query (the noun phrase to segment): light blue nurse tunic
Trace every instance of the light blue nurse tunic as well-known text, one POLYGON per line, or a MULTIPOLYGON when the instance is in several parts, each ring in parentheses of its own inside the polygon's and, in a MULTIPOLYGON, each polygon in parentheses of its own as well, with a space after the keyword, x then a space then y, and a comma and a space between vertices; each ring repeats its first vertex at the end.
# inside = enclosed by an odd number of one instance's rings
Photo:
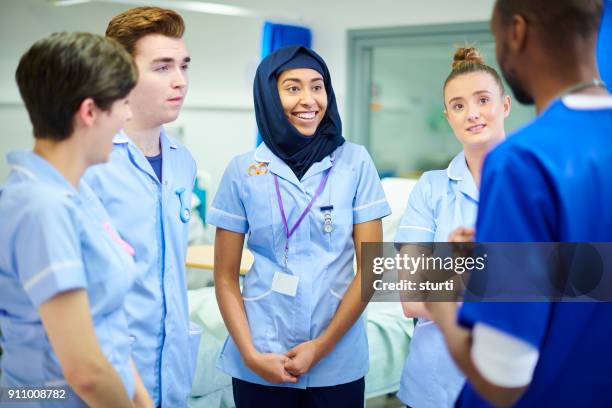
MULTIPOLYGON (((391 213, 375 167, 365 148, 346 141, 330 155, 311 166, 300 182, 290 168, 263 143, 256 150, 236 157, 228 165, 209 213, 209 223, 230 231, 247 234, 247 245, 254 256, 254 263, 245 277, 242 294, 254 346, 260 352, 284 353, 298 344, 316 338, 327 328, 346 290, 354 278, 353 261, 354 256, 353 225, 381 218, 391 213), (280 190, 288 225, 293 226, 307 205, 328 170, 331 171, 326 187, 306 217, 289 240, 287 269, 283 268, 286 237, 274 185, 274 175, 278 176, 280 190), (295 297, 271 290, 275 272, 289 273, 299 279, 295 297), (321 207, 333 205, 332 216, 333 229, 330 234, 323 231, 324 217, 321 207), (253 165, 261 170, 258 175, 248 169, 253 165)), ((363 318, 359 318, 336 345, 334 349, 296 383, 281 386, 300 388, 330 386, 346 383, 362 378, 368 371, 368 347, 363 318)), ((246 367, 233 340, 227 337, 216 366, 232 377, 257 384, 272 385, 246 367)))
POLYGON ((188 224, 190 213, 191 194, 196 175, 196 164, 187 149, 165 133, 163 129, 160 136, 162 156, 162 181, 158 179, 152 167, 140 149, 122 132, 114 138, 114 148, 108 163, 94 166, 86 173, 85 178, 102 202, 120 233, 136 250, 137 279, 126 300, 130 331, 133 338, 132 354, 144 383, 156 405, 161 404, 165 407, 181 407, 186 405, 191 389, 201 331, 189 323, 188 310, 185 260, 188 237, 188 224))
MULTIPOLYGON (((423 174, 411 193, 395 239, 395 243, 428 242, 447 242, 449 234, 459 226, 474 227, 476 221, 478 205, 478 190, 466 163, 463 150, 451 162, 446 170, 429 171, 423 174)), ((456 366, 447 350, 443 336, 433 321, 423 318, 419 318, 411 341, 410 350, 402 375, 398 397, 407 405, 417 408, 430 408, 453 407, 465 381, 464 377, 456 366)))
MULTIPOLYGON (((134 264, 130 249, 111 226, 110 218, 87 184, 82 181, 78 191, 49 163, 33 152, 14 152, 7 156, 12 171, 5 186, 0 193, 0 218, 3 222, 0 237, 0 326, 2 333, 0 340, 2 347, 0 387, 32 386, 66 386, 62 370, 50 344, 38 312, 39 306, 66 290, 85 289, 87 293, 97 339, 103 353, 119 374, 129 395, 133 394, 134 382, 130 359, 130 340, 124 307, 124 299, 135 278, 134 264)), ((81 407, 86 405, 74 394, 69 400, 57 404, 61 407, 81 407)), ((52 402, 26 404, 18 403, 20 407, 53 406, 52 402)))

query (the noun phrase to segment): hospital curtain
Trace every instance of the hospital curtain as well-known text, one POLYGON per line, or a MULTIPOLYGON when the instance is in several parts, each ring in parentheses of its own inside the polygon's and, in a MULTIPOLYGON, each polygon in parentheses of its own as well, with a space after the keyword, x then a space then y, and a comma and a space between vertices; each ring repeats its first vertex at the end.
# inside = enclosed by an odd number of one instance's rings
MULTIPOLYGON (((274 51, 280 48, 291 45, 302 45, 311 48, 312 38, 311 30, 308 28, 300 26, 277 24, 269 22, 264 22, 262 33, 261 56, 261 60, 274 51)), ((261 144, 261 137, 258 131, 256 145, 261 144)))

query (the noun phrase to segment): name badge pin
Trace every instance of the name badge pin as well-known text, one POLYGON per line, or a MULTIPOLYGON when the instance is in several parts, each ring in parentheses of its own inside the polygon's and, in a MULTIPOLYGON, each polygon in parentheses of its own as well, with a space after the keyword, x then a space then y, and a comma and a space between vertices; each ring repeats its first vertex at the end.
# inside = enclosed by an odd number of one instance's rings
POLYGON ((332 214, 333 207, 334 206, 331 205, 327 206, 322 206, 321 209, 322 210, 324 219, 323 230, 325 233, 330 233, 333 231, 332 214))

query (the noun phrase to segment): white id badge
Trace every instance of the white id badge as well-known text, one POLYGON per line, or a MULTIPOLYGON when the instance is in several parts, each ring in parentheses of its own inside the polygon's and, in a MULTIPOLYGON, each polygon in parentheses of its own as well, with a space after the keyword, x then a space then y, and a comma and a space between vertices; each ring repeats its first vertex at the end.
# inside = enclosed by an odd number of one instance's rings
POLYGON ((277 271, 273 278, 272 286, 272 290, 279 293, 294 297, 296 295, 299 279, 297 276, 292 275, 280 272, 277 271))

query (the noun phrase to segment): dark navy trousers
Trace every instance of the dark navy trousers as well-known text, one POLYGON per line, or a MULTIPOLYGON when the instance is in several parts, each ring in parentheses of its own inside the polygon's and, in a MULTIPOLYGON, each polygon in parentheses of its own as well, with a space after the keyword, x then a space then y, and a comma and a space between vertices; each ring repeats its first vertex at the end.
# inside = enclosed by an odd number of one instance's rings
POLYGON ((325 387, 311 387, 304 389, 299 389, 284 387, 269 386, 252 383, 233 378, 232 383, 234 400, 237 408, 274 408, 278 407, 297 408, 360 408, 364 407, 365 378, 348 383, 325 387))

